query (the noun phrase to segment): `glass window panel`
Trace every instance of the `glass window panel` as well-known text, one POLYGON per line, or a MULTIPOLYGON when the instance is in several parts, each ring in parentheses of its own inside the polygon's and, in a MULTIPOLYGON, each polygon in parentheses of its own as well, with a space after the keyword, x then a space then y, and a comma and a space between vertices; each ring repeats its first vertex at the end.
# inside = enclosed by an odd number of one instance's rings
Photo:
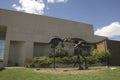
POLYGON ((4 50, 0 50, 0 59, 3 59, 4 55, 4 50))
POLYGON ((3 59, 4 55, 5 42, 5 40, 0 40, 0 59, 3 59))

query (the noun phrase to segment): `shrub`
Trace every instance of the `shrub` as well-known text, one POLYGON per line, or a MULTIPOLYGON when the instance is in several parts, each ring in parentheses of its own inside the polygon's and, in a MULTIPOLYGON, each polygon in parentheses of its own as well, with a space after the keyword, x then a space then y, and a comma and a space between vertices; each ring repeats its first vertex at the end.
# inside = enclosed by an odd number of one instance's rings
POLYGON ((90 65, 94 64, 98 62, 98 59, 93 57, 93 56, 90 55, 86 57, 88 65, 89 64, 90 65))
POLYGON ((52 63, 52 59, 46 56, 41 56, 43 57, 37 57, 33 58, 33 63, 39 65, 39 67, 50 67, 48 66, 52 63))
POLYGON ((63 64, 64 63, 61 57, 56 57, 56 63, 60 63, 63 64))
POLYGON ((107 49, 106 51, 101 49, 96 49, 94 50, 93 50, 91 54, 93 57, 94 58, 99 62, 104 63, 102 62, 107 62, 108 58, 109 58, 111 54, 107 49))
POLYGON ((62 58, 63 64, 71 64, 72 62, 71 63, 71 58, 69 57, 64 57, 62 58))
POLYGON ((23 65, 26 67, 33 67, 33 58, 25 58, 23 65))
POLYGON ((71 63, 75 63, 77 59, 77 56, 73 56, 69 57, 71 58, 71 63))
MULTIPOLYGON (((56 48, 55 51, 55 57, 62 57, 60 58, 67 56, 68 56, 68 51, 62 48, 56 48)), ((50 57, 53 57, 54 56, 53 52, 51 55, 50 53, 50 57)))

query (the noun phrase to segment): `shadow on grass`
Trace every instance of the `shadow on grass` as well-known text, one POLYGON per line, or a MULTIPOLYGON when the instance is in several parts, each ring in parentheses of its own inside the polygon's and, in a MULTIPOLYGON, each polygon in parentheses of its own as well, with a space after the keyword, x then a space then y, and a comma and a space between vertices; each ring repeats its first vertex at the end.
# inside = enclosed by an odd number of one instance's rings
POLYGON ((5 68, 1 68, 0 71, 6 70, 5 69, 5 68))

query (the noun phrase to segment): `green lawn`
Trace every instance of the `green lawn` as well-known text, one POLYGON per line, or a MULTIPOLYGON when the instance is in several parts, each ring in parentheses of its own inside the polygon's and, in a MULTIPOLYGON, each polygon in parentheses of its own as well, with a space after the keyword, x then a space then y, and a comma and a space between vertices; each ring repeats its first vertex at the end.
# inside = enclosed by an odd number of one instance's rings
MULTIPOLYGON (((118 68, 113 70, 108 69, 98 70, 100 71, 86 72, 74 74, 68 74, 70 73, 64 74, 66 73, 60 74, 55 74, 41 73, 33 71, 36 69, 31 68, 33 69, 29 68, 7 68, 4 70, 0 71, 0 80, 120 80, 120 67, 116 67, 118 68)), ((48 70, 50 70, 49 68, 48 70)))

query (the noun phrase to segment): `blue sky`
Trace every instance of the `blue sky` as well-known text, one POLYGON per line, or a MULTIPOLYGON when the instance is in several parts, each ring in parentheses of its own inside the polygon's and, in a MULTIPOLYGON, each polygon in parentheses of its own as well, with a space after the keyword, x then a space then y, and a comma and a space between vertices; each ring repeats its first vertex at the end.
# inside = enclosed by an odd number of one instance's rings
POLYGON ((96 35, 106 36, 110 38, 110 39, 119 40, 120 40, 120 6, 120 0, 1 0, 0 3, 0 8, 5 9, 13 10, 18 11, 30 13, 40 15, 50 16, 65 19, 80 22, 89 23, 87 24, 92 24, 94 26, 94 30, 96 35))

